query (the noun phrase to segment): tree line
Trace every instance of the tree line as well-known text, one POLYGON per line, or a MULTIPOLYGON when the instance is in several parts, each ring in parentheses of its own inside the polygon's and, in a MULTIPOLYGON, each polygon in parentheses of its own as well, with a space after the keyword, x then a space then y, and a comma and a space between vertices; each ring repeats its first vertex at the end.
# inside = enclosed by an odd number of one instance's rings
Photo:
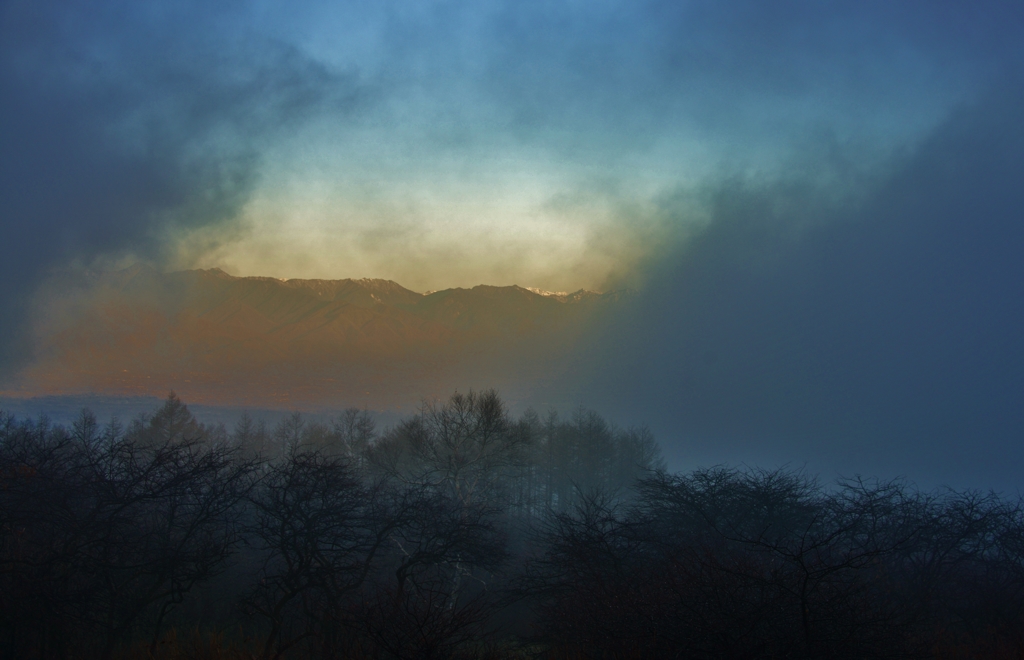
POLYGON ((561 658, 908 658, 1018 658, 1024 654, 1024 515, 1020 501, 976 492, 921 492, 903 483, 856 479, 825 485, 799 472, 713 468, 671 475, 648 428, 618 428, 592 410, 512 416, 496 392, 484 391, 429 404, 391 428, 379 429, 371 413, 351 408, 327 423, 294 413, 273 427, 243 414, 233 429, 200 424, 173 393, 159 410, 123 425, 115 420, 102 424, 87 410, 69 427, 0 415, 0 658, 87 658, 143 657, 374 658, 538 657, 561 658))

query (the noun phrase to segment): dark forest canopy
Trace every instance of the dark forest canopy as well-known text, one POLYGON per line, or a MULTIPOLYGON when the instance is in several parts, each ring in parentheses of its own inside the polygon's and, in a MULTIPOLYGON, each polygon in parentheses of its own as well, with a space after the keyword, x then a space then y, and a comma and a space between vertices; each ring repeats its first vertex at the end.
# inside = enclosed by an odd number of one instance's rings
POLYGON ((1024 513, 1020 501, 976 492, 922 492, 902 483, 857 479, 824 486, 804 473, 715 467, 678 475, 666 472, 656 440, 645 427, 620 429, 592 410, 512 417, 495 391, 454 394, 383 430, 368 411, 350 409, 328 422, 309 421, 297 412, 273 427, 244 414, 233 428, 200 424, 173 393, 159 410, 123 425, 114 419, 103 425, 87 410, 70 427, 0 416, 0 657, 155 657, 486 658, 1019 657, 1024 645, 1024 513))

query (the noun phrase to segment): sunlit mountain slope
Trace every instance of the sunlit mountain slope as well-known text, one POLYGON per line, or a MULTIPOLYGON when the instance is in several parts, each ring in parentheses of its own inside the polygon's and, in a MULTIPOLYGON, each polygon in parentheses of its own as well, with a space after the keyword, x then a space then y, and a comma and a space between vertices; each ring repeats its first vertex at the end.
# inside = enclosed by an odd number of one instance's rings
POLYGON ((122 271, 96 274, 54 284, 43 297, 35 329, 36 345, 32 363, 7 390, 26 395, 78 393, 162 395, 171 388, 195 402, 263 406, 332 407, 340 405, 407 406, 424 396, 445 395, 455 387, 501 386, 513 397, 538 390, 571 367, 573 350, 583 333, 617 306, 624 294, 581 291, 569 294, 540 293, 517 286, 489 286, 418 293, 387 280, 283 280, 261 277, 233 277, 218 269, 162 273, 138 265, 122 271))

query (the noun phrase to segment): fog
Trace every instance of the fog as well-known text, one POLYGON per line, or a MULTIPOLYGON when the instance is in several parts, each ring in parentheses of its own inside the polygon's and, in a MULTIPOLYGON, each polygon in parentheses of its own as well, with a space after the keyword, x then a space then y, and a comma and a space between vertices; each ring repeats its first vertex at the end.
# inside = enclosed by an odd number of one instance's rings
MULTIPOLYGON (((584 380, 586 392, 620 411, 648 420, 669 436, 670 455, 684 465, 735 462, 804 465, 829 473, 904 475, 931 485, 944 482, 1017 491, 1022 466, 1022 348, 1018 332, 1024 312, 1024 267, 1019 257, 1024 246, 1024 196, 1019 185, 1024 137, 1018 119, 1024 98, 1014 79, 998 92, 960 109, 915 148, 895 159, 886 175, 862 184, 862 195, 837 196, 808 176, 771 184, 743 178, 705 192, 702 202, 711 218, 708 228, 684 248, 657 262, 634 310, 598 345, 615 347, 584 380)), ((816 171, 836 171, 835 163, 824 159, 816 171)))
MULTIPOLYGON (((9 360, 26 355, 25 316, 39 281, 54 269, 119 267, 140 261, 162 268, 221 267, 234 274, 282 277, 384 277, 417 290, 514 284, 557 290, 637 288, 655 263, 686 261, 686 240, 720 214, 704 202, 733 190, 775 198, 779 189, 809 185, 827 199, 863 194, 969 107, 997 104, 1020 83, 1019 7, 995 2, 976 12, 954 3, 775 3, 605 3, 584 9, 573 2, 407 3, 299 3, 286 11, 270 5, 185 3, 156 8, 113 0, 88 8, 14 1, 0 7, 0 111, 6 126, 1 150, 6 236, 19 247, 2 264, 5 354, 9 360)), ((774 222, 793 223, 776 207, 774 222)))

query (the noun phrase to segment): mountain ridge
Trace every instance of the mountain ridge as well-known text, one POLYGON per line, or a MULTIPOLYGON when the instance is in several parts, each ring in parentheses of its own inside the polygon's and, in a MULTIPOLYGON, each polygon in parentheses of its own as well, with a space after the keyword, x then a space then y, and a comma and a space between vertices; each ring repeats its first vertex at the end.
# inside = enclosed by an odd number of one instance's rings
POLYGON ((619 308, 629 292, 598 293, 582 290, 568 294, 545 295, 525 287, 481 285, 418 293, 390 280, 365 278, 331 280, 233 276, 218 268, 165 272, 139 265, 121 270, 90 273, 84 281, 68 281, 55 285, 36 323, 35 359, 18 377, 14 389, 29 396, 90 393, 163 396, 170 388, 197 402, 269 406, 322 405, 346 398, 368 405, 388 404, 475 384, 523 389, 555 377, 570 364, 575 345, 589 329, 619 308))

